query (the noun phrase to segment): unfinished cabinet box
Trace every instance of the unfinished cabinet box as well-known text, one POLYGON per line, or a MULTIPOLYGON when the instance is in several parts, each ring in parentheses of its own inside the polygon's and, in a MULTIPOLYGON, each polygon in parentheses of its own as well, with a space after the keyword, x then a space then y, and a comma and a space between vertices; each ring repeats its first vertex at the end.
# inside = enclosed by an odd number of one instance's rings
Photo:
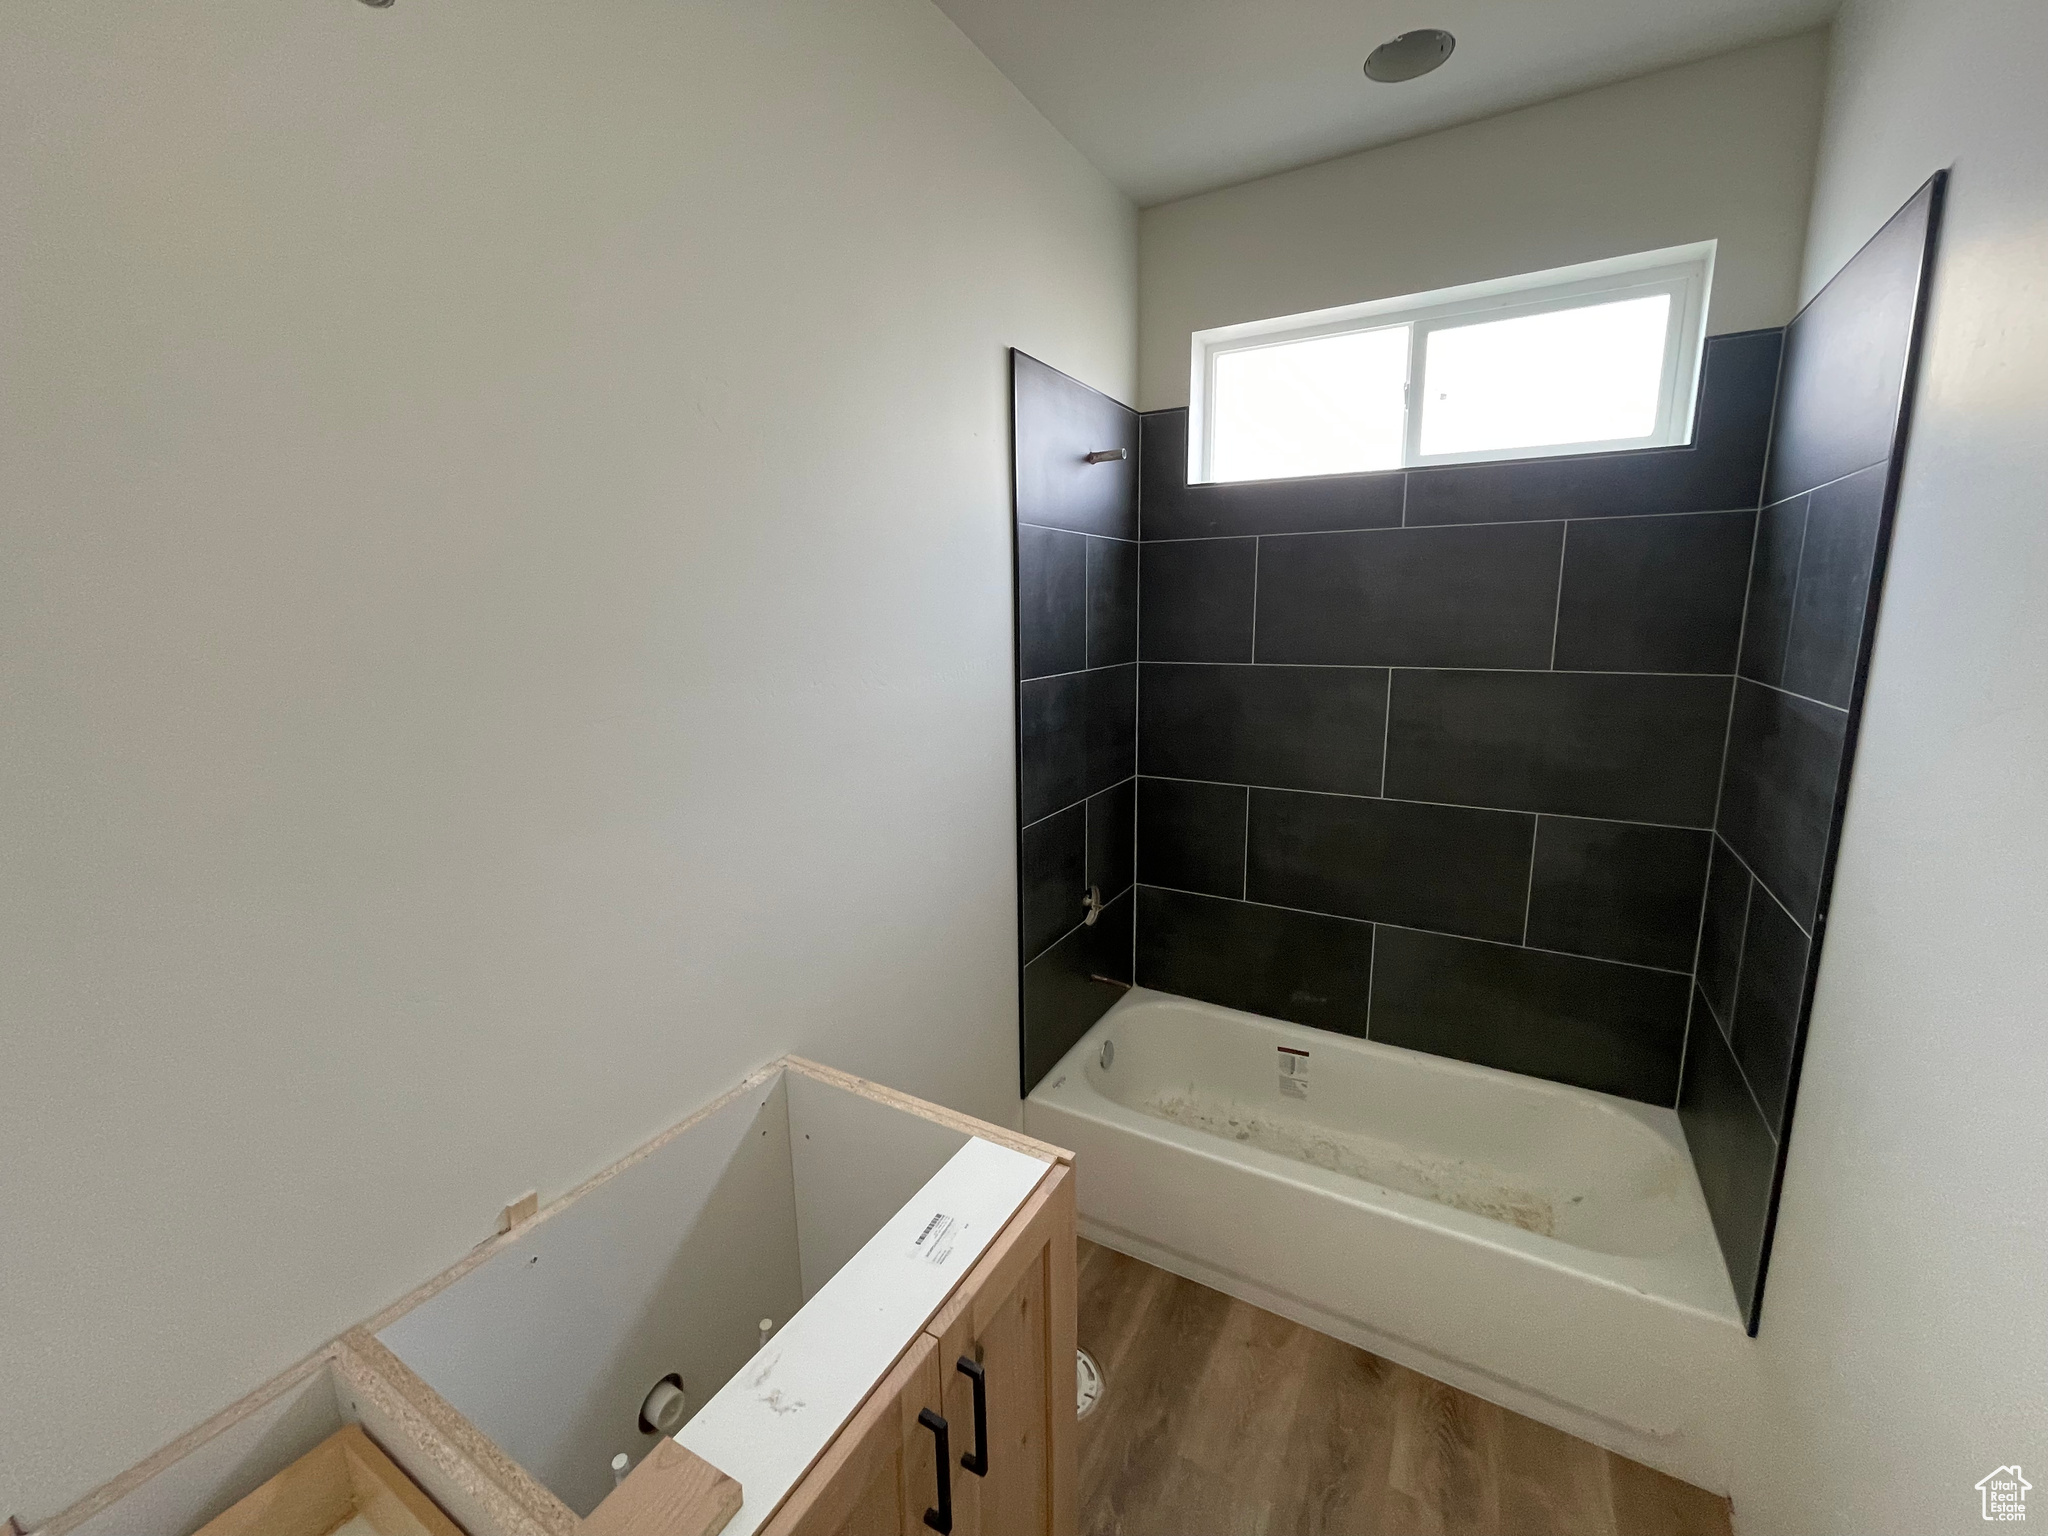
POLYGON ((190 1532, 342 1423, 360 1424, 469 1536, 678 1536, 692 1531, 926 1532, 926 1512, 948 1504, 955 1531, 1050 1536, 1073 1526, 1073 1197, 1071 1161, 1058 1149, 791 1057, 775 1064, 334 1343, 319 1356, 47 1525, 49 1536, 190 1532), (679 1379, 689 1418, 672 1441, 642 1420, 651 1388, 679 1379), (293 1423, 297 1436, 255 1435, 250 1444, 290 1451, 274 1463, 230 1446, 256 1420, 293 1423), (634 1470, 615 1491, 612 1459, 623 1451, 634 1470))
POLYGON ((357 1426, 349 1424, 200 1529, 196 1536, 461 1536, 458 1529, 357 1426))

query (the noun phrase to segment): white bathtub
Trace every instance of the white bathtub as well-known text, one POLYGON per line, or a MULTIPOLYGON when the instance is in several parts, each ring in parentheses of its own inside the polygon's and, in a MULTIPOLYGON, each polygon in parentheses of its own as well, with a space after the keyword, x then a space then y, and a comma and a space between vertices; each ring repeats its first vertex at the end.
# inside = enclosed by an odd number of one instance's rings
POLYGON ((1674 1111, 1138 989, 1108 1012, 1028 1097, 1027 1131, 1076 1151, 1081 1228, 1088 1237, 1262 1306, 1720 1493, 1726 1490, 1727 1445, 1737 1432, 1750 1347, 1674 1111))

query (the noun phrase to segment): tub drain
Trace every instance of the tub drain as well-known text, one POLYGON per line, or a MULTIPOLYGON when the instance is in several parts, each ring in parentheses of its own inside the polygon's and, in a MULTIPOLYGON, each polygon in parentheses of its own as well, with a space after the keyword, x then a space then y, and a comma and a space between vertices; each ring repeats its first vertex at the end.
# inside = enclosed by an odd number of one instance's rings
POLYGON ((1077 1417, 1086 1417, 1097 1406, 1104 1388, 1104 1378, 1099 1365, 1085 1349, 1077 1349, 1077 1417))

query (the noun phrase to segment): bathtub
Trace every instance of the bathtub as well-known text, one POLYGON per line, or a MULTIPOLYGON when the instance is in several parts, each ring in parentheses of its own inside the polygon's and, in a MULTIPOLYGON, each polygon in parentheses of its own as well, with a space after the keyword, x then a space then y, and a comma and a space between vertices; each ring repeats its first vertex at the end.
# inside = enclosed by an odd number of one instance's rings
POLYGON ((1750 1347, 1674 1111, 1138 989, 1111 1009, 1026 1099, 1026 1130, 1075 1151, 1082 1234, 1717 1492, 1727 1491, 1728 1448, 1742 1415, 1750 1347))

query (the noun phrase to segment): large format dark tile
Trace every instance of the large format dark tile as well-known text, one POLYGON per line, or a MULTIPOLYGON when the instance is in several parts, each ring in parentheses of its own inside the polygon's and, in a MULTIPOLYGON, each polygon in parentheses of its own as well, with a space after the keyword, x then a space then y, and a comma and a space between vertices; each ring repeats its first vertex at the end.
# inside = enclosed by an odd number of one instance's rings
POLYGON ((1810 932, 1817 903, 1841 769, 1847 716, 1841 712, 1743 680, 1738 682, 1728 738, 1727 760, 1718 825, 1721 835, 1810 932))
POLYGON ((1095 537, 1087 540, 1087 666, 1097 667, 1134 662, 1137 654, 1137 628, 1139 547, 1135 542, 1095 537))
POLYGON ((1876 551, 1880 534, 1888 465, 1882 464, 1813 492, 1807 499, 1806 530, 1781 684, 1789 691, 1845 708, 1850 704, 1872 599, 1876 551))
POLYGON ((1761 512, 1750 574, 1739 668, 1740 675, 1776 686, 1781 681, 1806 527, 1808 499, 1802 496, 1767 507, 1761 512))
POLYGON ((1141 546, 1141 657, 1149 661, 1210 662, 1250 662, 1253 658, 1253 614, 1258 540, 1247 538, 1168 542, 1141 546))
POLYGON ((1079 927, 1024 967, 1022 995, 1022 1093, 1027 1095, 1054 1065, 1123 994, 1131 980, 1133 916, 1137 898, 1135 890, 1108 904, 1096 924, 1079 927))
POLYGON ((1078 804, 1023 828, 1020 843, 1020 897, 1025 960, 1033 959, 1085 916, 1083 897, 1086 884, 1086 810, 1078 804))
POLYGON ((1805 988, 1809 944, 1806 936, 1769 894, 1760 893, 1750 902, 1731 1036, 1734 1053, 1768 1124, 1775 1130, 1784 1122, 1789 1079, 1805 988))
POLYGON ((1370 1031, 1372 1039, 1667 1106, 1676 1092, 1690 981, 1686 976, 1381 925, 1377 930, 1370 1031))
POLYGON ((1257 602, 1258 660, 1269 663, 1546 668, 1550 660, 1563 524, 1538 524, 1391 530, 1268 538, 1260 541, 1257 602))
POLYGON ((1086 803, 1087 837, 1086 883, 1098 888, 1105 899, 1113 899, 1134 882, 1135 833, 1135 780, 1129 780, 1092 796, 1086 803))
POLYGON ((1087 549, 1090 540, 1078 534, 1020 525, 1017 529, 1018 630, 1019 677, 1030 678, 1080 671, 1086 665, 1087 549))
POLYGON ((1921 284, 1945 174, 1939 172, 1839 271, 1788 328, 1767 499, 1773 501, 1817 487, 1889 457, 1900 420, 1921 284))
POLYGON ((1138 975, 1140 985, 1250 1012, 1357 1036, 1364 1034, 1373 956, 1372 924, 1139 886, 1138 975))
POLYGON ((1123 666, 1026 681, 1020 685, 1020 793, 1022 821, 1029 823, 1131 776, 1135 746, 1135 666, 1123 666))
POLYGON ((1572 523, 1565 543, 1554 665, 1560 669, 1684 673, 1731 673, 1741 632, 1755 514, 1735 511, 1572 523))
POLYGON ((1426 468, 1410 472, 1405 519, 1407 525, 1611 517, 1653 513, 1731 510, 1756 507, 1769 434, 1782 332, 1765 330, 1710 337, 1706 342, 1693 446, 1426 468))
POLYGON ((1186 484, 1188 411, 1184 408, 1150 413, 1143 416, 1143 536, 1146 541, 1233 535, 1391 527, 1401 522, 1404 477, 1401 472, 1311 477, 1281 480, 1190 485, 1186 484))
POLYGON ((1137 803, 1138 877, 1144 884, 1235 898, 1243 897, 1247 789, 1237 786, 1152 778, 1139 780, 1137 803))
POLYGON ((1687 972, 1691 971, 1712 834, 1706 831, 1571 818, 1545 817, 1540 819, 1530 891, 1526 942, 1533 946, 1687 972))
POLYGON ((1728 1045, 1709 1018, 1696 1017, 1690 1033, 1678 1106, 1679 1116, 1738 1302, 1746 1318, 1753 1320, 1765 1231, 1777 1160, 1777 1144, 1750 1096, 1728 1045))
POLYGON ((1730 684, 1722 678, 1575 673, 1401 671, 1394 674, 1388 726, 1385 792, 1388 797, 1703 827, 1712 826, 1730 684))
POLYGON ((1528 884, 1533 816, 1343 796, 1254 790, 1249 813, 1247 894, 1253 901, 1514 942, 1521 937, 1528 884))
POLYGON ((1374 795, 1379 791, 1388 675, 1384 670, 1253 666, 1147 664, 1143 667, 1139 737, 1143 771, 1150 775, 1374 795))
POLYGON ((1136 540, 1139 438, 1137 414, 1112 399, 1013 348, 1012 357, 1014 473, 1017 522, 1136 540), (1089 464, 1087 454, 1121 448, 1126 453, 1124 460, 1089 464))
POLYGON ((1754 884, 1745 868, 1718 836, 1714 841, 1698 952, 1697 979, 1712 1016, 1710 1021, 1725 1033, 1732 1022, 1744 933, 1754 884))

